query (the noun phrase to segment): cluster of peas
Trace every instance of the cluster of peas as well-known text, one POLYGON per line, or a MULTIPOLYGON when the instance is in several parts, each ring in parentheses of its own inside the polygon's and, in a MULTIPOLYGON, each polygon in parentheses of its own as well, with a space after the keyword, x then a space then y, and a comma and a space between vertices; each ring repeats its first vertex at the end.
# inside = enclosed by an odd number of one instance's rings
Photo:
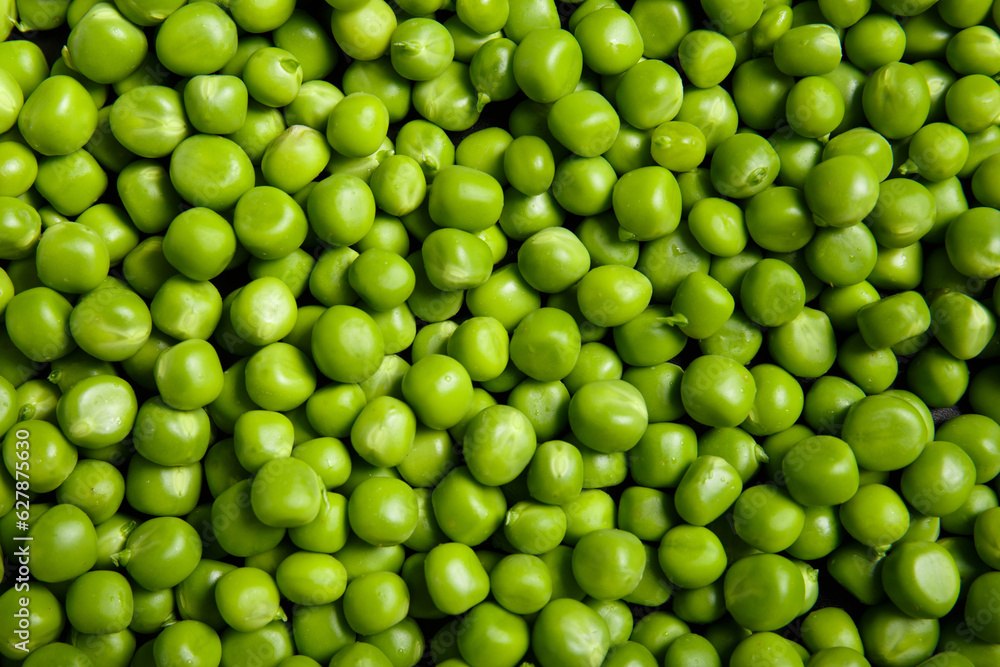
POLYGON ((992 0, 634 0, 555 5, 551 0, 348 0, 306 1, 2 0, 0 9, 0 399, 0 547, 8 559, 0 602, 0 663, 40 667, 306 667, 311 666, 584 667, 994 667, 1000 664, 1000 373, 999 356, 1000 266, 1000 5, 992 0))

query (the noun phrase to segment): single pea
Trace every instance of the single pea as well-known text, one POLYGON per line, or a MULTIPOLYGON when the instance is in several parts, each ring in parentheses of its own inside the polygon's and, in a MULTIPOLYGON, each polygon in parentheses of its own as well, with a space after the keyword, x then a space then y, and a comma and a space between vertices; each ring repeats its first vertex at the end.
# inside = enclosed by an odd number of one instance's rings
POLYGON ((92 634, 102 634, 119 632, 125 629, 132 620, 133 608, 133 593, 128 581, 124 576, 116 572, 95 570, 84 574, 73 581, 66 593, 66 617, 77 632, 92 634))
POLYGON ((624 122, 640 130, 648 130, 673 119, 680 109, 683 95, 682 83, 679 75, 675 69, 666 63, 656 60, 645 60, 631 67, 622 75, 614 95, 616 104, 624 122))
POLYGON ((777 177, 779 162, 778 157, 771 144, 756 134, 737 134, 723 140, 714 152, 711 167, 712 185, 724 196, 741 199, 750 197, 767 188, 777 177))
POLYGON ((157 58, 168 70, 182 76, 208 74, 220 70, 237 52, 237 25, 223 10, 209 3, 182 6, 169 15, 158 30, 155 42, 157 58))
POLYGON ((727 609, 741 625, 761 631, 780 628, 796 617, 801 610, 804 587, 802 576, 797 567, 789 559, 773 554, 759 554, 745 557, 733 564, 725 574, 725 597, 727 609))
POLYGON ((392 32, 396 28, 397 22, 394 12, 388 4, 382 1, 375 3, 350 3, 336 9, 331 18, 331 26, 333 38, 346 55, 357 60, 368 61, 375 60, 386 53, 390 46, 392 32))
POLYGON ((452 36, 443 25, 429 19, 417 18, 407 20, 397 25, 392 34, 389 51, 393 67, 398 73, 413 81, 422 81, 432 79, 442 73, 454 57, 455 45, 452 36))
POLYGON ((18 128, 28 145, 43 155, 67 155, 83 147, 97 128, 97 107, 84 86, 71 77, 59 75, 50 77, 41 82, 27 98, 16 117, 18 128))
POLYGON ((877 176, 871 162, 862 157, 854 155, 838 155, 822 162, 810 172, 806 180, 804 190, 807 204, 814 214, 830 226, 843 227, 854 225, 868 215, 876 206, 879 193, 877 176))
POLYGON ((930 106, 930 92, 923 75, 911 65, 894 62, 882 66, 875 70, 864 87, 863 102, 865 114, 873 128, 888 139, 899 139, 913 134, 922 126, 928 115, 930 106))
POLYGON ((773 57, 776 65, 783 73, 793 76, 808 76, 828 74, 835 69, 840 62, 841 54, 841 42, 836 30, 832 27, 819 24, 813 24, 794 27, 783 34, 774 45, 773 57))
POLYGON ((477 108, 481 111, 490 101, 503 101, 511 98, 519 91, 513 70, 513 54, 518 46, 511 39, 499 37, 491 39, 478 48, 471 59, 469 72, 471 81, 477 92, 477 108))

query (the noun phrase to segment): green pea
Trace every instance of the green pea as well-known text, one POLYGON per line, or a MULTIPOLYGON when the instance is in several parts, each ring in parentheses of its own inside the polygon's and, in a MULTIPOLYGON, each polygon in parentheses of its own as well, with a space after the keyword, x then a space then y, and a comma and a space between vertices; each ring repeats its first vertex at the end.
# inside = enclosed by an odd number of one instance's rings
POLYGON ((454 57, 455 45, 452 36, 443 25, 428 19, 417 18, 405 21, 398 25, 393 32, 389 51, 394 69, 408 79, 415 81, 423 81, 435 78, 443 72, 454 57))
POLYGON ((509 100, 518 90, 518 85, 514 77, 513 66, 513 55, 517 46, 511 39, 501 38, 491 39, 477 49, 470 62, 470 78, 474 87, 478 91, 477 107, 480 112, 489 102, 509 100))
POLYGON ((723 140, 717 148, 713 156, 711 171, 712 182, 717 191, 726 196, 736 198, 748 198, 761 191, 773 182, 778 172, 778 157, 773 148, 765 139, 753 134, 738 134, 723 140))
POLYGON ((790 89, 786 102, 786 114, 791 128, 800 135, 809 138, 815 138, 825 136, 837 128, 843 120, 844 116, 843 96, 832 82, 820 75, 801 79, 790 89))
POLYGON ((62 633, 66 620, 61 604, 54 594, 43 584, 38 583, 19 593, 12 587, 0 597, 0 605, 8 614, 9 619, 0 628, 3 637, 2 654, 11 660, 25 657, 25 651, 15 645, 22 641, 16 633, 21 625, 14 615, 19 609, 28 609, 27 626, 31 632, 23 646, 27 647, 29 656, 55 641, 62 633), (20 606, 21 598, 27 598, 28 605, 20 606))
POLYGON ((6 307, 6 329, 12 343, 25 357, 38 362, 50 361, 61 358, 75 349, 76 344, 70 333, 69 321, 73 308, 68 301, 57 292, 47 287, 36 287, 15 294, 6 307))
POLYGON ((29 146, 43 155, 67 155, 83 147, 97 128, 97 107, 85 88, 72 77, 59 75, 50 77, 41 82, 27 98, 17 117, 18 129, 29 146))
POLYGON ((863 102, 866 116, 875 130, 889 139, 900 139, 915 133, 927 118, 930 106, 929 88, 923 76, 911 65, 896 62, 884 65, 873 72, 864 88, 863 102))
POLYGON ((834 70, 840 62, 841 54, 841 42, 836 30, 829 26, 814 24, 794 27, 783 34, 774 45, 774 61, 779 70, 788 75, 795 76, 808 76, 828 74, 834 70))
POLYGON ((930 407, 948 407, 955 405, 968 388, 969 380, 968 366, 964 361, 956 358, 942 348, 935 346, 926 348, 916 355, 907 369, 907 381, 930 407))
POLYGON ((719 84, 727 77, 732 70, 736 60, 736 50, 731 41, 718 33, 706 30, 695 30, 684 36, 679 45, 679 57, 681 66, 689 81, 699 88, 709 88, 719 84))
POLYGON ((488 594, 490 578, 472 549, 461 543, 447 543, 435 547, 428 554, 424 565, 428 591, 436 607, 445 613, 462 613, 483 601, 488 594))
POLYGON ((512 67, 516 84, 532 100, 543 103, 553 102, 573 91, 579 81, 583 63, 583 54, 580 45, 571 33, 557 28, 539 27, 526 34, 519 42, 512 60, 512 67))
POLYGON ((582 603, 574 599, 553 599, 542 610, 533 628, 533 645, 541 663, 560 664, 584 663, 588 660, 593 661, 595 656, 603 660, 610 646, 610 638, 607 626, 597 613, 582 603))
POLYGON ((750 2, 736 10, 722 2, 715 0, 710 0, 703 3, 703 8, 711 21, 719 26, 724 35, 732 36, 749 30, 756 23, 763 11, 763 2, 750 2))
POLYGON ((369 61, 377 59, 388 51, 391 40, 391 35, 397 24, 395 15, 391 8, 384 1, 372 5, 352 3, 336 8, 331 21, 333 37, 346 55, 357 60, 369 61))
MULTIPOLYGON (((725 576, 725 597, 727 609, 741 625, 760 631, 780 628, 797 616, 801 608, 804 589, 802 576, 797 567, 788 559, 772 554, 758 554, 741 559, 730 567, 725 576)), ((737 659, 734 653, 734 665, 737 659)))
POLYGON ((476 317, 490 317, 497 320, 506 331, 512 331, 524 316, 541 305, 540 295, 522 277, 516 265, 510 264, 495 271, 485 283, 469 291, 467 300, 470 312, 476 317))
POLYGON ((471 80, 468 65, 452 60, 441 74, 429 80, 418 82, 413 88, 413 104, 415 109, 428 120, 446 130, 459 132, 468 129, 474 125, 479 118, 478 93, 471 80))
POLYGON ((220 69, 237 53, 237 27, 234 21, 217 7, 206 3, 205 5, 184 6, 170 14, 157 32, 156 45, 156 56, 167 69, 182 76, 187 76, 212 73, 220 69), (180 44, 190 44, 190 48, 176 48, 180 44))

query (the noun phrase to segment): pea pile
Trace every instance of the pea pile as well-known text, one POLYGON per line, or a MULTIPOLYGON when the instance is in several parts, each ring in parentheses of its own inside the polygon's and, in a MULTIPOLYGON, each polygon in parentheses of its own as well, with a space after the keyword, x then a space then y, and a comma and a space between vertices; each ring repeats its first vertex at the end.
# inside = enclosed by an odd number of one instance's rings
POLYGON ((30 667, 602 667, 995 667, 1000 664, 1000 334, 1000 35, 1000 3, 992 0, 585 0, 578 4, 535 0, 237 0, 0 0, 0 547, 5 558, 0 597, 0 664, 30 667))

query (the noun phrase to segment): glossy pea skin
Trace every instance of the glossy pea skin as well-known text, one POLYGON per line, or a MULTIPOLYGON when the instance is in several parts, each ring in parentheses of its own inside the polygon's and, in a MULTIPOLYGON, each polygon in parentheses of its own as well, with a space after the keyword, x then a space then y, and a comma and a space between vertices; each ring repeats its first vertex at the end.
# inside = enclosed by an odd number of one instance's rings
POLYGON ((512 61, 514 76, 518 86, 531 99, 537 102, 546 103, 553 102, 573 91, 579 81, 583 63, 583 54, 579 44, 572 34, 557 28, 541 27, 531 31, 519 42, 512 61))
POLYGON ((865 85, 863 97, 863 102, 866 116, 874 129, 889 139, 900 139, 915 133, 926 119, 930 106, 929 88, 922 74, 910 65, 899 63, 890 63, 875 70, 865 85))
POLYGON ((237 27, 234 21, 216 6, 205 3, 185 6, 172 13, 158 30, 155 42, 157 59, 169 70, 182 76, 208 74, 219 70, 237 51, 237 27), (186 44, 188 48, 177 48, 181 44, 186 44))
POLYGON ((46 79, 28 96, 17 118, 18 130, 32 148, 43 155, 66 155, 83 147, 97 127, 97 108, 84 87, 70 76, 54 76, 46 79))
POLYGON ((794 76, 803 76, 822 75, 833 71, 840 62, 841 52, 840 40, 833 27, 813 24, 795 27, 783 34, 774 45, 774 59, 776 65, 783 73, 794 76))
POLYGON ((802 576, 797 567, 786 558, 773 554, 758 554, 741 559, 731 566, 725 576, 725 591, 726 607, 742 625, 761 631, 780 628, 798 615, 804 590, 802 576))
POLYGON ((735 198, 748 198, 764 189, 773 182, 777 175, 779 164, 778 158, 773 148, 765 139, 753 134, 738 134, 724 140, 718 147, 713 155, 711 173, 713 186, 723 195, 735 198))

